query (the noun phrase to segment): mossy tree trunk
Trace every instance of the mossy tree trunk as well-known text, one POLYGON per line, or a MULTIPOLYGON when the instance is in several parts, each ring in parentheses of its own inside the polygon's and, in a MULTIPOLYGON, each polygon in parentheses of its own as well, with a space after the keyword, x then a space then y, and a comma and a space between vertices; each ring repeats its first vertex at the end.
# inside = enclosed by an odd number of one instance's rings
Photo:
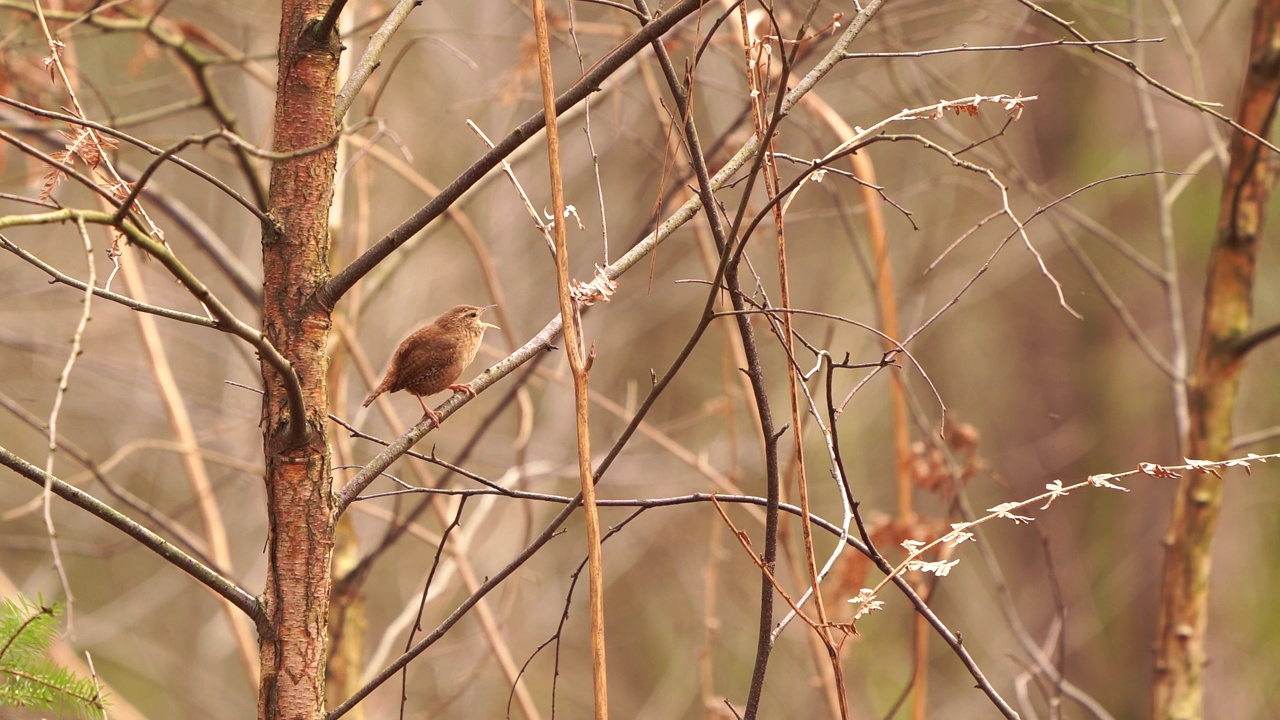
MULTIPOLYGON (((1233 416, 1244 358, 1254 343, 1249 336, 1258 245, 1275 176, 1275 157, 1269 149, 1241 132, 1232 135, 1229 168, 1224 187, 1205 291, 1201 335, 1189 391, 1190 431, 1186 446, 1190 457, 1203 460, 1226 460, 1232 453, 1233 416)), ((1168 540, 1156 640, 1156 672, 1153 690, 1153 717, 1168 720, 1187 720, 1204 717, 1204 668, 1208 659, 1205 644, 1211 562, 1211 546, 1221 510, 1223 480, 1215 475, 1200 472, 1183 478, 1178 488, 1168 540)), ((1248 63, 1235 119, 1240 125, 1264 138, 1270 133, 1280 92, 1280 0, 1258 0, 1255 6, 1248 63)))

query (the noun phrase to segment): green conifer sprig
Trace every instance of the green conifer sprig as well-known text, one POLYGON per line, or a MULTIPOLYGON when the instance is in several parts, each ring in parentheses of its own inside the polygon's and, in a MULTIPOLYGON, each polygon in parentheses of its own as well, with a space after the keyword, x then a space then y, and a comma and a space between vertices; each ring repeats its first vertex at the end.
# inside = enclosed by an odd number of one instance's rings
POLYGON ((35 602, 20 595, 17 599, 4 599, 0 604, 0 707, 15 707, 54 711, 86 718, 105 717, 105 700, 92 678, 83 678, 48 659, 47 655, 59 631, 58 617, 62 611, 58 605, 46 606, 40 598, 35 602))

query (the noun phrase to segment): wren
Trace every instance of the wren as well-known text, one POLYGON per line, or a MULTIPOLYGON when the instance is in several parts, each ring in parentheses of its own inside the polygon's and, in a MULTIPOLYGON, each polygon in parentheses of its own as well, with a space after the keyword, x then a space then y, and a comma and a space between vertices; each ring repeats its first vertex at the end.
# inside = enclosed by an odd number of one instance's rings
POLYGON ((415 331, 404 340, 395 351, 383 378, 362 403, 366 408, 382 393, 406 390, 417 398, 427 416, 440 428, 440 418, 422 399, 427 396, 449 389, 476 395, 469 384, 453 384, 469 364, 474 360, 486 329, 499 327, 479 319, 487 308, 468 305, 458 305, 447 311, 430 324, 415 331))

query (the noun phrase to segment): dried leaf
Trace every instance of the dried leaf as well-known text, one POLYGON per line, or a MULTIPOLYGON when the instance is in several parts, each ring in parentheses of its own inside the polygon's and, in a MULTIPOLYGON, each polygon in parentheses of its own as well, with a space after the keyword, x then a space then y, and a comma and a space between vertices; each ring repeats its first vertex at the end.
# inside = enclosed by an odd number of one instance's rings
POLYGON ((1061 480, 1055 479, 1050 483, 1046 484, 1046 488, 1050 493, 1043 506, 1040 507, 1041 511, 1049 508, 1053 501, 1060 497, 1067 495, 1068 493, 1065 489, 1061 480))
POLYGON ((1219 479, 1223 479, 1221 475, 1216 466, 1220 464, 1212 461, 1196 460, 1184 458, 1185 464, 1189 466, 1193 469, 1199 470, 1213 475, 1219 479))
POLYGON ((1088 481, 1092 486, 1118 490, 1129 493, 1129 489, 1109 481, 1116 475, 1104 474, 1095 475, 1089 476, 1088 481))
POLYGON ((608 302, 619 286, 617 282, 608 278, 603 267, 596 265, 595 279, 586 283, 575 281, 570 285, 569 291, 572 298, 581 305, 590 305, 596 302, 608 302))
POLYGON ((1138 470, 1144 474, 1157 478, 1170 479, 1177 479, 1181 477, 1180 474, 1163 466, 1154 463, 1144 462, 1138 464, 1138 470))
POLYGON ((1033 521, 1032 517, 1016 515, 1010 511, 1016 508, 1021 504, 1014 502, 1007 502, 987 509, 988 512, 996 514, 999 517, 1003 517, 1011 520, 1018 524, 1028 523, 1033 521))

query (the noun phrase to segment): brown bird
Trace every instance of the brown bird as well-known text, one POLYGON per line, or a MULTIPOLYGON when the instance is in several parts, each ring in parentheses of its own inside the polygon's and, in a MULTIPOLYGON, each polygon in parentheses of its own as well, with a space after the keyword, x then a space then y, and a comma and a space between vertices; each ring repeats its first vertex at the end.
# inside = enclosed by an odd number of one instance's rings
POLYGON ((476 395, 469 384, 453 384, 467 366, 474 360, 486 329, 498 327, 479 319, 488 308, 469 305, 458 305, 443 314, 430 324, 413 332, 397 348, 381 381, 364 400, 363 405, 367 408, 380 394, 405 390, 417 397, 425 413, 439 427, 441 422, 437 414, 425 404, 422 398, 448 389, 476 395))

